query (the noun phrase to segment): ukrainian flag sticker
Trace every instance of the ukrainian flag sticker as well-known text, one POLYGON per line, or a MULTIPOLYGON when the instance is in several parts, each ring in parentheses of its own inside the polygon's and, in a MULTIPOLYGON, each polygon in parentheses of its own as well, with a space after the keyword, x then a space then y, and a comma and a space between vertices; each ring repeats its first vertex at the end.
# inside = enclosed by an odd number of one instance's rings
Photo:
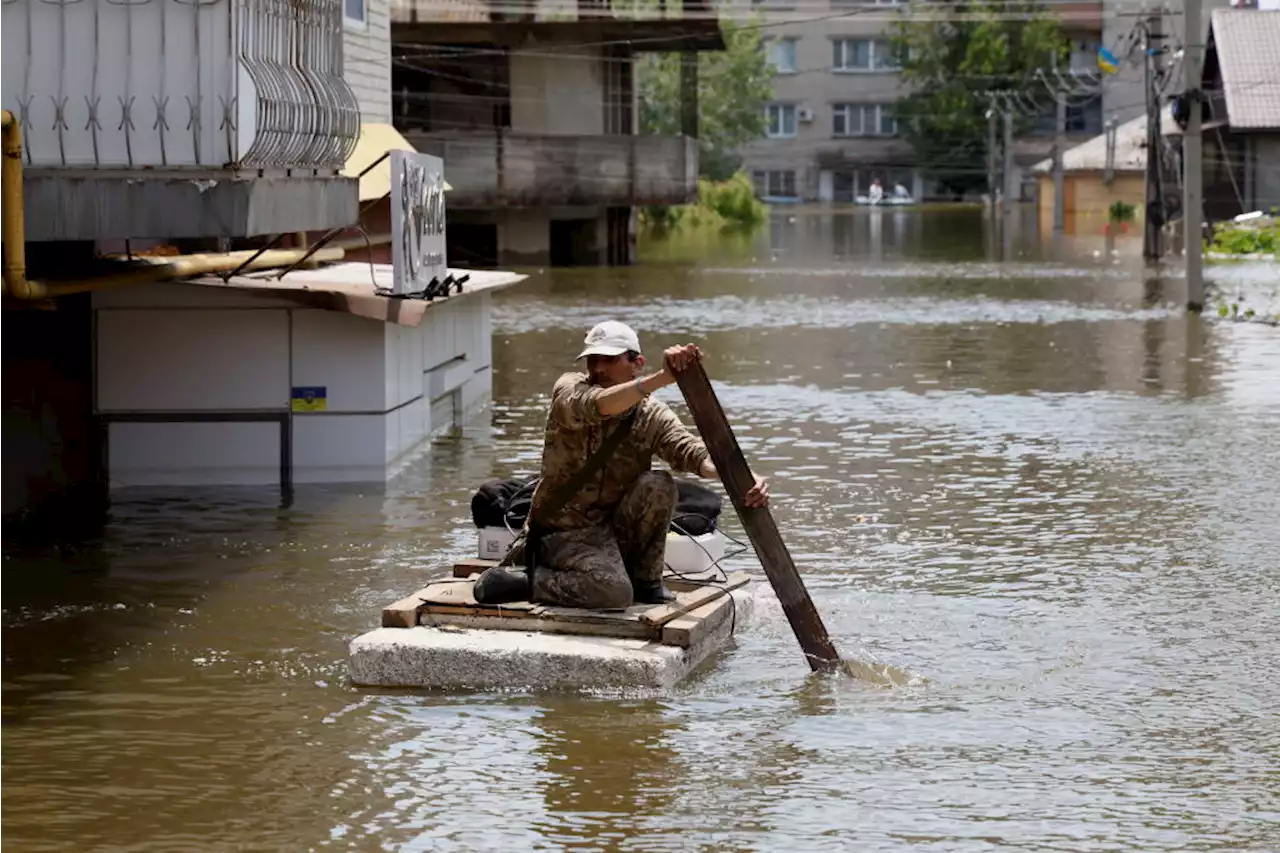
POLYGON ((301 386, 292 388, 291 397, 291 411, 296 412, 310 412, 325 411, 327 407, 327 386, 301 386))
POLYGON ((1099 45, 1097 57, 1097 62, 1100 69, 1107 73, 1114 73, 1118 70, 1120 63, 1116 56, 1109 50, 1105 47, 1099 45))

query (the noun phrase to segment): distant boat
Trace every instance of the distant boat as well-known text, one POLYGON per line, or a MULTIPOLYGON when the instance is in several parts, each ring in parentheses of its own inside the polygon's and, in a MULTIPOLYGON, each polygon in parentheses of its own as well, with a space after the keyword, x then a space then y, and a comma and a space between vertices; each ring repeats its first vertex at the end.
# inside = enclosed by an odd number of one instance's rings
POLYGON ((877 206, 893 206, 897 207, 914 205, 920 203, 915 199, 911 197, 882 196, 875 198, 863 195, 859 195, 854 197, 854 204, 858 205, 877 206))

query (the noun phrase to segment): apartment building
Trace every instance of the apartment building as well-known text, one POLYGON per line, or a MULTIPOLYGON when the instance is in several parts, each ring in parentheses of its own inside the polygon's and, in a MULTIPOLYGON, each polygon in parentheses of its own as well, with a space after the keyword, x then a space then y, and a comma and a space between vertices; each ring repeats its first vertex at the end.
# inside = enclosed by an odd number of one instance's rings
MULTIPOLYGON (((815 11, 815 19, 772 27, 766 44, 775 73, 774 100, 766 107, 768 123, 766 137, 744 148, 744 168, 751 174, 759 195, 767 201, 852 201, 856 195, 865 194, 876 177, 889 188, 901 181, 919 197, 923 178, 916 168, 910 147, 902 140, 890 111, 900 92, 899 76, 891 61, 886 34, 888 15, 877 13, 824 20, 815 11)), ((832 12, 839 12, 840 0, 832 0, 832 12)), ((892 13, 896 4, 885 4, 885 13, 892 13)))
MULTIPOLYGON (((744 164, 763 199, 773 202, 848 202, 867 192, 875 179, 888 191, 900 183, 917 199, 928 199, 937 195, 925 164, 917 163, 911 147, 903 140, 891 108, 903 92, 901 78, 889 52, 888 28, 908 7, 897 0, 881 0, 856 6, 842 0, 830 0, 830 14, 805 6, 806 18, 771 27, 767 44, 770 60, 776 71, 774 99, 767 107, 767 136, 744 147, 744 164)), ((1101 2, 1075 2, 1056 5, 1072 44, 1071 67, 1075 70, 1096 71, 1096 54, 1103 37, 1101 2)), ((1074 96, 1068 105, 1067 124, 1068 141, 1081 141, 1103 130, 1103 94, 1074 96)), ((1035 134, 1016 145, 1017 165, 1028 166, 1047 155, 1053 143, 1054 106, 1046 95, 1035 134)), ((783 10, 786 5, 772 2, 765 8, 783 10)))
POLYGON ((696 52, 725 48, 717 19, 705 0, 691 0, 646 10, 603 2, 533 2, 519 7, 482 0, 397 0, 392 19, 394 122, 416 149, 444 157, 449 184, 448 247, 476 265, 623 265, 633 261, 638 206, 687 203, 695 198, 698 167, 695 123, 673 136, 640 135, 633 62, 639 52, 683 52, 690 85, 684 91, 693 99, 684 115, 696 118, 696 52))

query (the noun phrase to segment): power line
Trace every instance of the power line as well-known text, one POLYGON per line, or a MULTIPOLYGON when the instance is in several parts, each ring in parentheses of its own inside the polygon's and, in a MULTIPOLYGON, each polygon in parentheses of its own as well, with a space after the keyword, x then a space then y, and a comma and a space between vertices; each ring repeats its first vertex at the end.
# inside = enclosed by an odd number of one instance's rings
MULTIPOLYGON (((758 20, 766 16, 758 9, 746 19, 753 23, 735 24, 734 30, 761 30, 790 25, 822 22, 856 17, 861 20, 891 22, 904 20, 902 10, 912 8, 907 5, 889 13, 889 17, 875 17, 884 14, 884 6, 870 5, 824 15, 801 17, 784 20, 758 20)), ((1029 20, 1046 18, 1045 14, 1033 11, 957 14, 953 6, 945 0, 916 0, 915 8, 927 8, 932 6, 942 13, 937 17, 912 20, 945 22, 959 20, 1029 20)), ((630 39, 615 39, 591 42, 564 43, 564 47, 587 47, 632 46, 649 43, 670 43, 706 37, 701 33, 630 39)), ((599 22, 627 23, 632 22, 670 22, 709 20, 725 20, 726 16, 716 11, 696 16, 682 12, 679 17, 621 18, 599 16, 599 22)), ((485 7, 485 11, 509 14, 536 14, 540 9, 532 2, 525 3, 515 2, 506 10, 502 3, 485 7)), ((994 3, 1006 3, 1011 6, 1049 9, 1052 5, 1068 5, 1072 0, 993 0, 994 3)), ((1113 18, 1130 17, 1135 13, 1118 13, 1114 15, 1101 15, 1090 13, 1087 17, 1089 21, 1113 18)), ((831 8, 825 0, 801 0, 802 3, 815 2, 815 8, 831 8)), ((418 20, 411 23, 448 25, 449 21, 418 20)), ((505 48, 473 51, 502 55, 508 52, 505 48)), ((574 21, 545 21, 549 23, 570 23, 574 21)), ((409 22, 393 19, 392 25, 409 22)), ((439 48, 445 46, 423 45, 429 48, 439 48)), ((494 23, 482 21, 466 23, 494 23)), ((399 47, 410 46, 402 42, 399 47)))

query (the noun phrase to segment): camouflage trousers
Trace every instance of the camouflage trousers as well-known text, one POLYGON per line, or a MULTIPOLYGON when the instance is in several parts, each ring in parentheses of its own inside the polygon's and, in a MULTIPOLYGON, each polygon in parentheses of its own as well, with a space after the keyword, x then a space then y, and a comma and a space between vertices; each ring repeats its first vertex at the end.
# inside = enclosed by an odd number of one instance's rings
POLYGON ((644 584, 660 582, 663 573, 666 539, 678 499, 677 487, 671 473, 650 471, 639 476, 620 501, 610 521, 590 527, 547 533, 541 539, 540 558, 534 575, 532 601, 552 605, 598 609, 623 609, 633 604, 633 582, 644 584))

